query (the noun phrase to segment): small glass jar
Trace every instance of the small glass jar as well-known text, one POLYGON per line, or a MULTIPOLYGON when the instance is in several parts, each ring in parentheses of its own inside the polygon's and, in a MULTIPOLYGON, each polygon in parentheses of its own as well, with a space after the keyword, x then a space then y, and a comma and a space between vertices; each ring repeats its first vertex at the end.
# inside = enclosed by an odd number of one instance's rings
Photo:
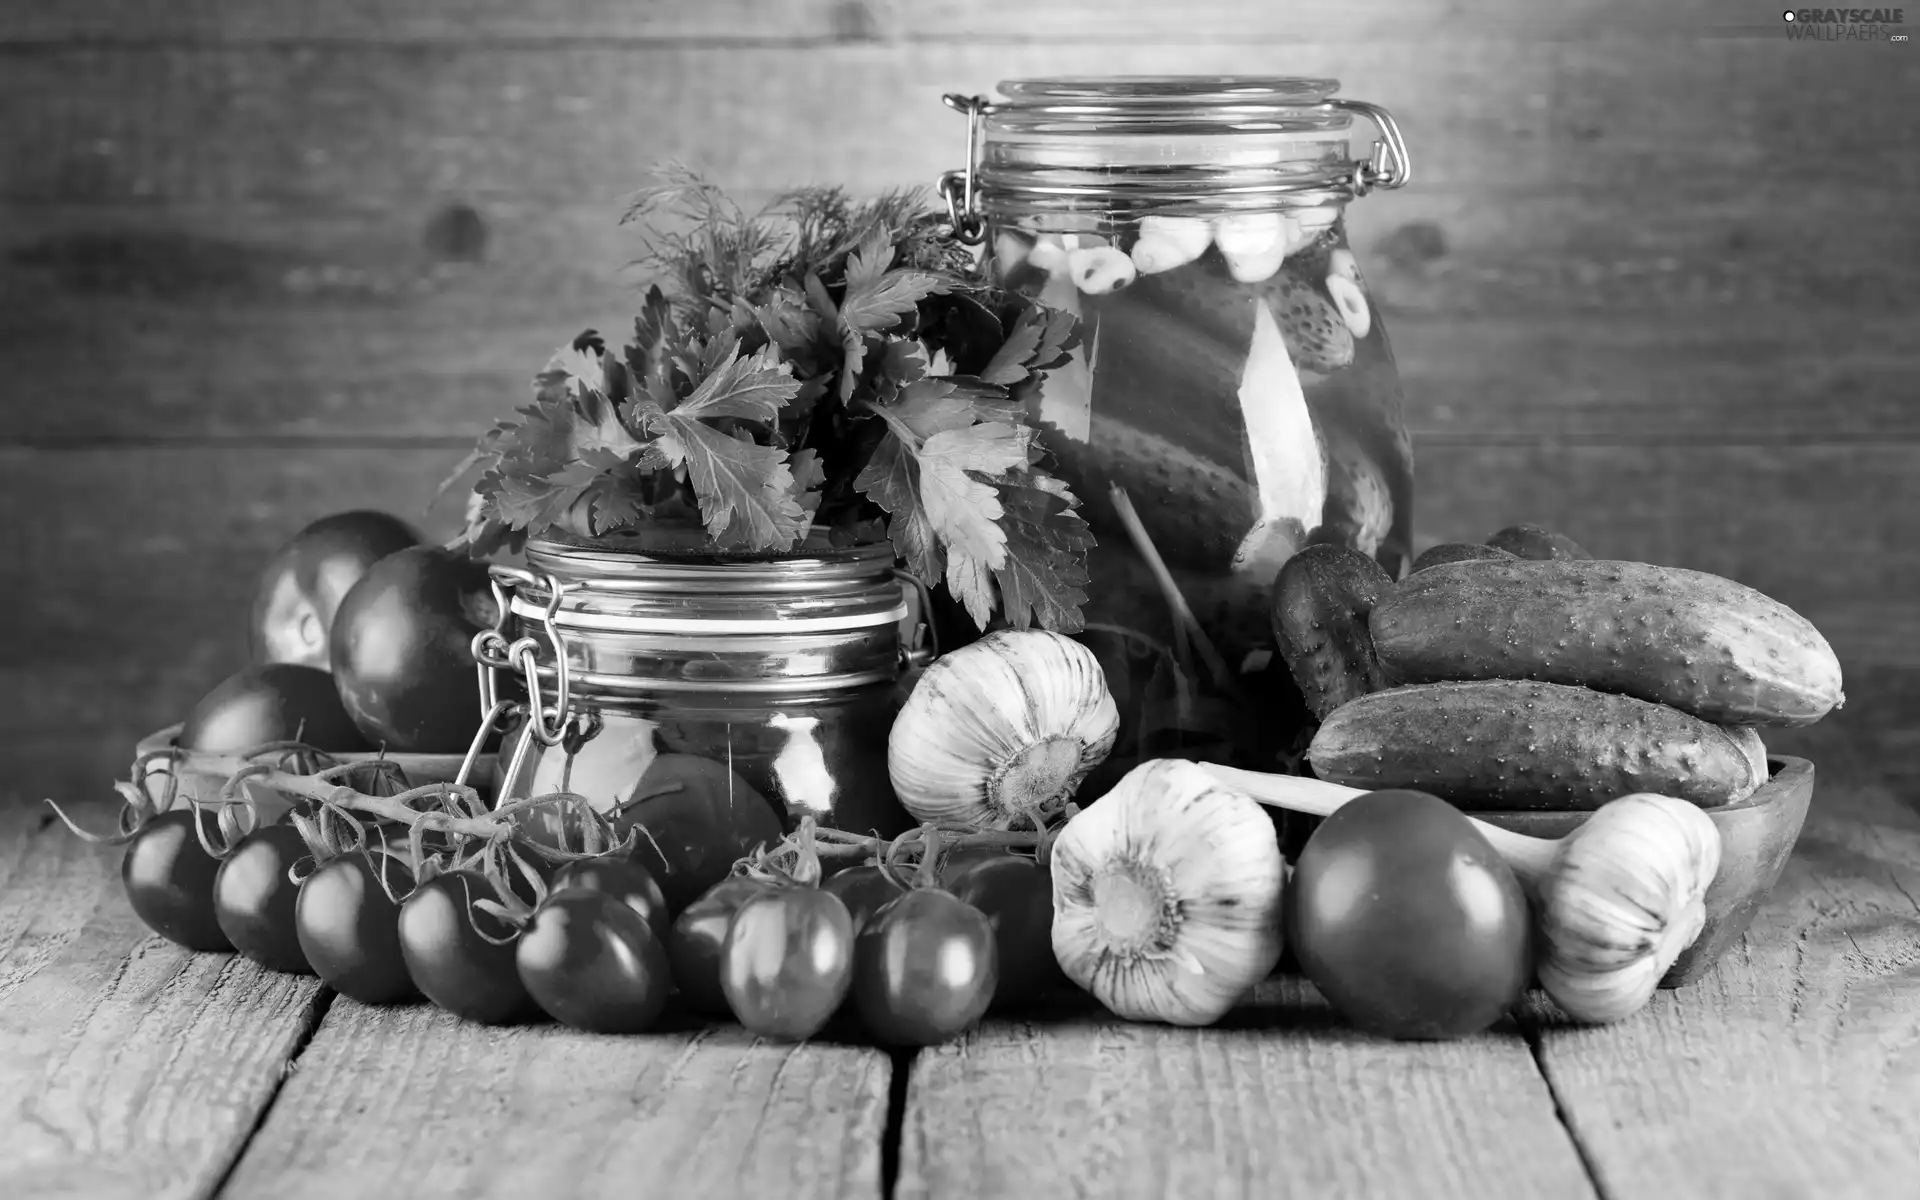
POLYGON ((1081 344, 1027 398, 1056 471, 1075 489, 1095 537, 1085 639, 1104 659, 1123 713, 1120 765, 1163 751, 1197 752, 1270 768, 1305 721, 1297 693, 1273 657, 1268 594, 1279 567, 1305 544, 1334 541, 1358 548, 1398 578, 1410 558, 1414 471, 1398 376, 1379 310, 1346 240, 1345 205, 1352 197, 1406 183, 1409 159, 1390 116, 1367 103, 1333 99, 1334 80, 1236 77, 1110 77, 1002 82, 1003 100, 948 95, 947 104, 969 115, 969 167, 941 181, 960 236, 985 243, 997 282, 1080 318, 1081 344), (1369 159, 1354 161, 1347 140, 1355 114, 1371 118, 1382 136, 1369 159))
MULTIPOLYGON (((678 908, 723 877, 738 856, 793 829, 804 815, 827 827, 892 836, 913 825, 893 794, 887 769, 887 736, 904 697, 902 635, 908 604, 888 545, 835 549, 820 534, 787 555, 715 555, 702 534, 656 530, 623 538, 529 541, 526 572, 507 571, 505 641, 533 638, 542 644, 535 675, 546 724, 528 723, 511 738, 499 792, 502 801, 563 791, 580 794, 621 828, 644 826, 637 850, 678 908), (547 644, 559 645, 567 676, 563 682, 547 644)), ((553 841, 559 832, 550 811, 533 819, 535 835, 553 841)))

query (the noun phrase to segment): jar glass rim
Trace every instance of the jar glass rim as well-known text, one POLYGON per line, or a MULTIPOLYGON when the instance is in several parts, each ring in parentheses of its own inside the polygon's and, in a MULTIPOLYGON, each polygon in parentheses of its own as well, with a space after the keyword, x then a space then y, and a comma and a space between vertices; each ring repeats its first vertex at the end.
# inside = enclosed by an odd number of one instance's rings
POLYGON ((1237 75, 1123 75, 1119 76, 1060 76, 1000 81, 996 88, 1016 106, 1032 103, 1047 104, 1153 105, 1157 104, 1298 106, 1320 104, 1339 89, 1339 81, 1333 78, 1237 75))

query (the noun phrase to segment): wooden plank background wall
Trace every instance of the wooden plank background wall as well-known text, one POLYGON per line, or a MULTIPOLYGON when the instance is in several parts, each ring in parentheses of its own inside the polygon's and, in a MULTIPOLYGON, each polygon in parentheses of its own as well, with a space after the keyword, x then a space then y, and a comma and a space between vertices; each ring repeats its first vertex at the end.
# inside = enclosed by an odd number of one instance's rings
POLYGON ((11 534, 0 602, 0 743, 20 797, 101 792, 137 736, 176 719, 199 692, 240 663, 250 574, 274 544, 315 515, 368 503, 419 516, 434 484, 479 429, 518 400, 549 348, 583 327, 620 328, 631 310, 630 242, 614 227, 621 196, 666 156, 692 161, 747 198, 811 179, 867 189, 925 182, 958 161, 962 128, 938 95, 1048 73, 1255 72, 1327 75, 1397 113, 1418 159, 1417 185, 1356 204, 1350 225, 1382 300, 1406 379, 1420 465, 1419 529, 1433 538, 1476 537, 1523 518, 1564 526, 1599 552, 1718 570, 1780 596, 1826 628, 1850 672, 1845 721, 1892 761, 1920 745, 1920 228, 1920 51, 1909 44, 1788 42, 1772 0, 1494 0, 1488 3, 1060 0, 7 0, 0 11, 0 511, 11 534))

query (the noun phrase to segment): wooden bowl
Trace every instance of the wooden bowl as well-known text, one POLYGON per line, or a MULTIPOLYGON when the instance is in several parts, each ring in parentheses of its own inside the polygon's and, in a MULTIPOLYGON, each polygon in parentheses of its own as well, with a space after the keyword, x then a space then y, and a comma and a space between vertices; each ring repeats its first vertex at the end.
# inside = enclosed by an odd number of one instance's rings
MULTIPOLYGON (((1770 780, 1743 801, 1706 810, 1718 829, 1722 840, 1721 866, 1705 898, 1706 921, 1698 938, 1675 962, 1660 983, 1665 989, 1686 986, 1703 976, 1726 948, 1740 939, 1780 874, 1803 827, 1813 790, 1815 768, 1809 760, 1769 755, 1770 780)), ((1590 814, 1564 811, 1473 812, 1474 817, 1516 832, 1546 838, 1559 838, 1577 828, 1590 814)))
MULTIPOLYGON (((458 754, 413 754, 395 753, 384 756, 399 765, 411 786, 455 781, 464 757, 458 754)), ((180 751, 178 792, 197 798, 208 799, 216 797, 226 780, 226 776, 194 770, 197 752, 180 751)), ((176 724, 142 739, 135 748, 135 758, 173 748, 182 725, 176 724)), ((497 771, 496 755, 483 753, 477 758, 469 783, 484 794, 491 792, 497 771)), ((148 766, 144 782, 148 794, 157 803, 165 794, 165 777, 169 772, 168 760, 157 760, 148 766)), ((341 763, 368 761, 381 757, 377 752, 337 752, 328 756, 341 763)))

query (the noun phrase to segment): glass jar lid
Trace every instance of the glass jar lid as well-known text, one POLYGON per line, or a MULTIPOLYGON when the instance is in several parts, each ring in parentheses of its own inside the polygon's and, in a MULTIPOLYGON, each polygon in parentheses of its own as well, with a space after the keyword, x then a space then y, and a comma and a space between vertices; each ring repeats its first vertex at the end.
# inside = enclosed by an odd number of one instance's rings
POLYGON ((943 176, 940 186, 961 237, 978 241, 985 212, 1011 216, 1093 210, 1229 211, 1340 202, 1378 188, 1398 188, 1410 177, 1410 160, 1392 116, 1372 104, 1335 98, 1337 79, 1262 76, 1116 76, 1016 79, 998 84, 1004 101, 951 93, 945 102, 969 117, 967 168, 943 176), (1347 137, 1355 114, 1371 119, 1381 135, 1368 159, 1353 161, 1347 137))
POLYGON ((788 553, 718 554, 670 531, 651 531, 643 538, 589 540, 566 537, 531 539, 526 546, 527 569, 493 568, 507 625, 499 633, 508 660, 548 713, 545 697, 556 697, 545 733, 563 724, 575 696, 594 704, 659 701, 665 695, 694 693, 791 699, 893 682, 902 664, 901 625, 909 610, 890 544, 835 548, 821 536, 788 553), (535 653, 528 662, 514 649, 530 639, 535 653))
POLYGON ((527 543, 527 562, 541 577, 515 591, 510 607, 517 617, 542 617, 556 582, 564 591, 553 616, 559 628, 639 634, 777 636, 883 628, 898 624, 907 614, 904 594, 894 568, 892 546, 885 544, 835 549, 822 544, 798 553, 744 555, 728 558, 677 552, 669 547, 650 552, 579 541, 536 539, 527 543))
POLYGON ((997 87, 1008 101, 992 106, 985 126, 988 137, 1014 130, 1056 127, 1061 129, 1097 127, 1101 132, 1118 132, 1124 126, 1146 132, 1212 134, 1237 132, 1346 130, 1352 115, 1325 106, 1340 84, 1334 79, 1238 76, 1114 76, 1110 77, 1061 77, 1003 81, 997 87))

